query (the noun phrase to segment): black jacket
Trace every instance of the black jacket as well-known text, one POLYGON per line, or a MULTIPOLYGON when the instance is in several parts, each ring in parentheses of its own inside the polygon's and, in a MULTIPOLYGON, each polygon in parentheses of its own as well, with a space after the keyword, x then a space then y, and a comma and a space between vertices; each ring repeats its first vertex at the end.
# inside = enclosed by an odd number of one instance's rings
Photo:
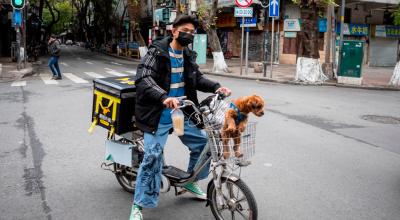
POLYGON ((52 56, 59 57, 60 55, 61 50, 60 47, 60 43, 57 39, 55 40, 49 44, 49 48, 51 55, 52 56))
MULTIPOLYGON (((146 55, 142 60, 138 67, 135 83, 137 87, 135 113, 136 126, 143 131, 153 133, 156 131, 160 120, 161 114, 164 108, 163 102, 168 96, 171 79, 171 65, 168 48, 172 38, 168 37, 161 40, 153 42, 146 55)), ((188 99, 198 105, 197 90, 204 92, 214 93, 221 85, 204 77, 195 61, 196 57, 196 53, 185 47, 184 52, 184 71, 185 93, 188 99)))

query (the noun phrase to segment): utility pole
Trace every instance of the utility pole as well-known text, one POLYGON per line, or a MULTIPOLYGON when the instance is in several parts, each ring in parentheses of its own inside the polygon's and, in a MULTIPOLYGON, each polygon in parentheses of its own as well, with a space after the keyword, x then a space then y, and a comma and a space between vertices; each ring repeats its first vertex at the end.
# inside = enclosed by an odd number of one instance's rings
POLYGON ((340 25, 340 35, 339 52, 339 57, 336 59, 339 59, 337 73, 341 72, 340 71, 341 65, 341 55, 342 51, 343 37, 344 21, 345 15, 345 0, 342 0, 341 3, 341 8, 340 25))
POLYGON ((267 13, 267 9, 269 6, 269 4, 263 4, 263 2, 261 2, 261 5, 264 9, 264 19, 263 36, 263 46, 262 50, 263 56, 263 77, 266 77, 267 64, 266 47, 266 37, 268 33, 269 18, 269 14, 267 13))
POLYGON ((332 12, 333 6, 331 5, 327 5, 326 11, 327 19, 327 28, 325 37, 326 41, 325 48, 325 62, 324 66, 325 72, 328 76, 329 78, 333 78, 332 71, 331 52, 332 46, 332 12))
POLYGON ((26 45, 27 41, 26 36, 27 30, 26 32, 27 26, 27 17, 28 13, 29 1, 26 2, 26 7, 24 7, 23 20, 23 35, 24 41, 23 39, 24 45, 24 52, 23 56, 24 62, 24 68, 26 68, 27 54, 27 49, 26 45))

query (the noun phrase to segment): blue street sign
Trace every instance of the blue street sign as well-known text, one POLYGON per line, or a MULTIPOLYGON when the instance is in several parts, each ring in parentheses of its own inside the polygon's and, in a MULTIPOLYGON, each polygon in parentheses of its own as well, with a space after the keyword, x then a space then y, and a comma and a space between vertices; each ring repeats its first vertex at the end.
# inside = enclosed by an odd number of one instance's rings
POLYGON ((21 26, 22 22, 22 18, 21 11, 19 9, 15 9, 13 12, 13 25, 16 26, 21 26))
POLYGON ((269 0, 269 17, 279 17, 279 0, 269 0))

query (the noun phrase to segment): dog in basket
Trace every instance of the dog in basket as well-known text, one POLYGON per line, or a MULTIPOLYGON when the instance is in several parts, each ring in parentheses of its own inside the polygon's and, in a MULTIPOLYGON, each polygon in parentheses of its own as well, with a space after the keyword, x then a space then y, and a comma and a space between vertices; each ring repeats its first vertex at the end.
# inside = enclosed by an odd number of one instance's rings
POLYGON ((234 144, 233 145, 234 154, 236 158, 244 157, 240 149, 241 139, 241 135, 244 131, 246 127, 248 120, 248 114, 252 113, 257 116, 260 117, 264 115, 264 108, 265 102, 260 96, 256 95, 249 96, 241 97, 235 100, 233 100, 225 114, 224 123, 222 128, 221 135, 223 142, 223 146, 224 150, 223 155, 225 159, 229 158, 231 154, 229 144, 230 139, 233 139, 234 144))

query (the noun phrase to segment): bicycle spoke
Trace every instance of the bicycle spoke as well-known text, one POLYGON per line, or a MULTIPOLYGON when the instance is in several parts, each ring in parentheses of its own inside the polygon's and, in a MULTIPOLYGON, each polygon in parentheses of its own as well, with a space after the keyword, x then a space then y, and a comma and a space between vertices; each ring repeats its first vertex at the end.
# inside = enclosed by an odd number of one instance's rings
POLYGON ((223 205, 221 209, 218 209, 218 206, 217 209, 218 211, 227 210, 229 208, 226 206, 224 207, 223 205))
POLYGON ((237 208, 236 211, 246 220, 250 218, 248 217, 239 210, 237 208))
POLYGON ((246 197, 244 196, 236 201, 239 203, 245 200, 247 201, 246 197))

